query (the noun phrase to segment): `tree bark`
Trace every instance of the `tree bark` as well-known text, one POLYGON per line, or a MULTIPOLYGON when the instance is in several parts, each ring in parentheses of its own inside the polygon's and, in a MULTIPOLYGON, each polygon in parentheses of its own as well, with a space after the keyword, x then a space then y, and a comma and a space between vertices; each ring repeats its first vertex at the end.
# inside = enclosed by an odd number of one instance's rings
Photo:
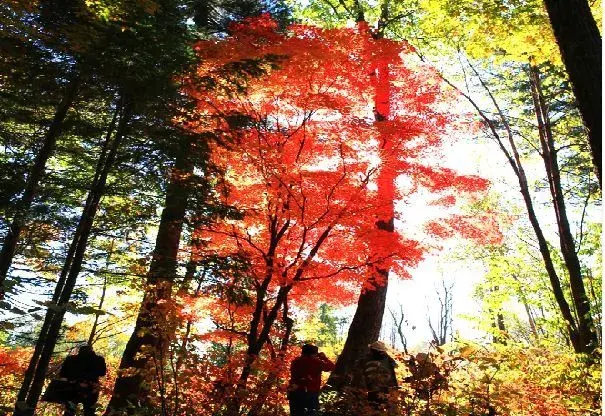
POLYGON ((443 292, 436 288, 436 294, 440 304, 440 309, 437 323, 438 327, 438 331, 435 331, 429 315, 428 321, 429 327, 431 331, 435 345, 440 346, 444 345, 447 341, 448 336, 448 332, 453 333, 452 322, 453 296, 453 284, 449 286, 446 283, 444 279, 441 281, 443 292))
MULTIPOLYGON (((259 333, 254 339, 249 339, 247 349, 247 357, 237 384, 237 391, 234 397, 228 402, 225 414, 227 416, 236 416, 240 415, 240 410, 243 397, 240 397, 239 392, 244 391, 247 387, 248 380, 252 372, 252 368, 259 354, 264 346, 269 340, 271 330, 278 316, 279 311, 286 303, 288 294, 292 288, 291 284, 290 286, 282 286, 278 291, 275 302, 268 313, 262 318, 262 329, 259 328, 260 322, 256 323, 255 331, 250 330, 251 333, 259 333)), ((294 280, 299 280, 304 268, 300 267, 294 280)), ((312 258, 321 244, 319 241, 309 258, 312 258)), ((264 299, 262 304, 267 305, 264 299)))
MULTIPOLYGON (((357 373, 360 369, 358 364, 360 359, 368 354, 369 350, 368 345, 378 339, 382 323, 382 318, 386 302, 386 296, 388 285, 388 280, 384 285, 380 286, 373 290, 369 290, 362 292, 359 298, 356 311, 352 322, 342 351, 337 360, 336 365, 327 382, 327 388, 340 391, 347 386, 356 387, 360 387, 359 382, 363 379, 357 373)), ((386 279, 386 271, 382 271, 386 279)))
POLYGON ((506 339, 503 335, 506 331, 506 329, 504 321, 504 317, 502 313, 498 312, 495 317, 495 328, 496 328, 498 332, 494 337, 494 343, 498 343, 504 345, 508 344, 507 343, 506 339))
MULTIPOLYGON (((247 383, 259 354, 266 343, 270 342, 270 333, 281 309, 286 304, 288 295, 294 284, 280 286, 272 306, 268 312, 266 295, 269 286, 273 277, 273 268, 274 254, 278 244, 288 228, 290 220, 286 220, 281 226, 277 226, 277 220, 274 216, 271 222, 271 238, 268 250, 264 257, 266 262, 266 276, 261 284, 256 287, 256 305, 247 336, 247 356, 237 383, 235 395, 229 398, 224 414, 228 416, 239 416, 244 392, 247 387, 247 383)), ((335 224, 329 224, 323 231, 305 258, 296 269, 291 282, 299 282, 302 278, 310 263, 315 257, 323 244, 329 236, 335 224)), ((284 281, 287 275, 282 274, 284 281)))
POLYGON ((16 204, 15 215, 9 227, 0 252, 0 301, 4 298, 6 288, 4 286, 5 281, 15 253, 20 234, 26 223, 32 203, 38 189, 39 183, 44 174, 47 161, 53 153, 57 139, 61 132, 65 118, 77 95, 80 83, 78 78, 73 78, 67 86, 62 99, 57 107, 52 121, 43 139, 42 145, 35 158, 34 163, 28 175, 23 194, 20 199, 16 204))
MULTIPOLYGON (((392 318, 393 326, 393 331, 398 335, 403 348, 404 353, 408 355, 407 339, 403 331, 403 324, 405 320, 405 317, 402 304, 399 304, 399 316, 394 311, 389 308, 389 312, 392 318)), ((395 349, 395 334, 393 333, 392 337, 393 339, 392 345, 395 349)))
MULTIPOLYGON (((193 323, 193 319, 188 319, 185 325, 184 332, 181 336, 181 344, 177 347, 175 349, 176 360, 173 366, 174 387, 173 416, 177 416, 180 404, 180 391, 179 376, 181 367, 187 356, 187 348, 193 323)), ((190 283, 193 279, 197 271, 198 261, 194 259, 193 252, 186 266, 186 272, 183 281, 176 296, 185 296, 188 292, 190 283)), ((193 295, 195 297, 199 296, 206 273, 206 269, 203 269, 201 277, 200 277, 196 288, 193 295)), ((196 244, 191 244, 193 250, 196 244)))
POLYGON ((177 258, 183 225, 185 218, 189 192, 186 182, 187 177, 193 173, 193 167, 189 153, 193 149, 189 137, 177 156, 167 189, 164 208, 161 217, 153 255, 147 277, 146 288, 135 326, 123 353, 114 389, 105 415, 123 414, 130 408, 148 405, 145 383, 153 379, 153 371, 148 368, 154 359, 160 361, 167 350, 167 340, 165 335, 171 333, 170 327, 174 323, 169 321, 172 314, 172 291, 174 280, 177 274, 177 258))
POLYGON ((599 182, 602 187, 602 96, 602 42, 600 34, 587 0, 544 0, 545 5, 557 43, 577 100, 580 111, 589 135, 589 143, 595 169, 599 182))
POLYGON ((113 166, 130 118, 130 105, 124 103, 122 98, 120 106, 120 119, 114 139, 110 143, 106 141, 102 155, 98 163, 94 179, 76 231, 73 238, 69 251, 72 256, 67 259, 58 282, 52 302, 48 309, 36 348, 28 366, 27 375, 24 379, 15 406, 14 416, 32 416, 39 400, 50 361, 59 337, 62 322, 82 265, 89 237, 100 200, 104 193, 109 172, 113 166))
MULTIPOLYGON (((538 220, 529 191, 525 174, 522 169, 518 172, 519 187, 525 203, 529 219, 537 239, 538 240, 539 250, 543 259, 546 271, 549 278, 555 299, 563 317, 566 323, 568 333, 573 346, 576 351, 578 350, 578 329, 570 307, 565 297, 558 274, 555 269, 548 244, 538 220)), ((517 156, 517 163, 520 167, 520 160, 517 156)))
POLYGON ((552 133, 548 111, 540 86, 540 75, 537 67, 530 65, 530 82, 535 112, 538 124, 539 135, 543 159, 546 171, 558 228, 560 247, 569 277, 573 302, 577 315, 577 334, 578 338, 576 352, 587 353, 593 352, 598 343, 591 314, 590 307, 583 280, 581 266, 575 247, 575 242, 567 215, 566 206, 561 181, 556 149, 552 133))

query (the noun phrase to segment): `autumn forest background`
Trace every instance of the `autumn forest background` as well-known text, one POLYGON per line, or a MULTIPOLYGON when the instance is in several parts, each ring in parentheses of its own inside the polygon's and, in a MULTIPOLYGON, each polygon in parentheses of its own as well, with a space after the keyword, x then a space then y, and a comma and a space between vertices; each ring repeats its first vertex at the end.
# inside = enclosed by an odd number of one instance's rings
POLYGON ((65 358, 86 342, 109 363, 96 414, 113 415, 287 415, 288 368, 304 342, 313 342, 337 363, 320 398, 325 415, 365 414, 358 362, 378 338, 391 346, 400 387, 392 398, 402 415, 601 415, 602 279, 601 238, 601 3, 597 0, 7 0, 0 7, 0 415, 62 415, 62 407, 39 399, 65 358), (413 371, 409 359, 422 353, 438 372, 413 371))

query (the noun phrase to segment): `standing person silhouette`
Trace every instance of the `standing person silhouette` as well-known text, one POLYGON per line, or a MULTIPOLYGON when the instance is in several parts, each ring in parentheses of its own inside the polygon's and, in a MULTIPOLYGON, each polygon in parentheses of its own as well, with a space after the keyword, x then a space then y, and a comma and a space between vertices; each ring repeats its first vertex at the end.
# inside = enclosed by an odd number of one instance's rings
POLYGON ((325 371, 332 371, 334 368, 334 363, 327 358, 324 353, 319 351, 317 346, 310 344, 306 344, 302 346, 301 355, 292 361, 290 369, 291 376, 290 380, 288 396, 291 416, 307 416, 316 415, 319 409, 319 394, 321 386, 321 373, 325 371))
POLYGON ((391 402, 390 393, 398 389, 398 384, 395 372, 396 362, 389 356, 387 346, 380 340, 368 345, 369 349, 369 354, 363 366, 363 373, 368 395, 368 401, 372 409, 374 409, 376 415, 399 415, 396 406, 391 402))
POLYGON ((68 381, 79 385, 77 396, 65 402, 65 411, 63 416, 75 416, 78 402, 83 404, 84 416, 95 416, 95 406, 99 396, 100 387, 99 378, 106 375, 106 366, 105 359, 101 356, 96 354, 91 346, 87 344, 80 347, 77 355, 71 355, 66 358, 60 370, 59 377, 67 379, 68 381))

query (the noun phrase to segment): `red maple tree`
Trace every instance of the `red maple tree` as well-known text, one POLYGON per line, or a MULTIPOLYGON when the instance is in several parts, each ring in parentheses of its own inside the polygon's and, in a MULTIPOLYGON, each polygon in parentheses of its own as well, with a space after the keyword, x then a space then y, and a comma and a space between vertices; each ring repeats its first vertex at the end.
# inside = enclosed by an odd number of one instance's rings
MULTIPOLYGON (((216 188, 225 203, 240 211, 241 216, 196 229, 194 238, 201 243, 196 254, 202 258, 210 255, 246 259, 247 272, 226 277, 223 285, 246 296, 217 298, 211 317, 219 330, 212 335, 232 343, 234 339, 246 346, 240 355, 230 356, 228 384, 246 388, 264 350, 276 358, 276 350, 285 351, 292 326, 287 315, 290 308, 309 309, 321 302, 340 305, 353 303, 361 287, 368 291, 385 283, 376 269, 391 270, 403 278, 422 258, 425 248, 388 227, 376 224, 394 217, 393 200, 411 198, 420 185, 448 196, 441 199, 444 205, 451 205, 455 194, 485 189, 487 182, 477 177, 457 175, 454 171, 426 165, 421 159, 428 152, 438 152, 445 126, 453 117, 436 110, 438 100, 446 95, 431 71, 413 72, 405 62, 412 49, 406 43, 373 38, 368 30, 326 29, 294 24, 281 33, 269 15, 233 25, 229 39, 199 42, 196 49, 201 62, 186 91, 197 100, 196 113, 187 127, 198 132, 211 132, 222 139, 212 149, 212 161, 224 170, 224 180, 216 188), (234 81, 226 78, 224 68, 253 64, 267 73, 261 76, 249 76, 237 81, 238 88, 215 88, 234 81), (405 193, 394 186, 398 175, 407 175, 415 186, 405 193), (199 79, 213 86, 212 92, 200 86, 199 79)), ((235 395, 230 405, 233 412, 251 397, 235 395)))

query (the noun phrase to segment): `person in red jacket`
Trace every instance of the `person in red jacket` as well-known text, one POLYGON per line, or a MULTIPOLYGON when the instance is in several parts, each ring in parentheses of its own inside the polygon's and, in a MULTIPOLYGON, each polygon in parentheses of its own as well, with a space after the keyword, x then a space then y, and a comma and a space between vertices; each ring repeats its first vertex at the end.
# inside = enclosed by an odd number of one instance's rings
POLYGON ((321 386, 321 373, 324 371, 332 371, 334 368, 334 363, 327 358, 324 353, 319 351, 317 346, 310 344, 306 344, 302 346, 301 355, 292 361, 290 369, 291 376, 290 380, 288 396, 291 416, 307 416, 317 414, 319 407, 319 394, 321 386))

